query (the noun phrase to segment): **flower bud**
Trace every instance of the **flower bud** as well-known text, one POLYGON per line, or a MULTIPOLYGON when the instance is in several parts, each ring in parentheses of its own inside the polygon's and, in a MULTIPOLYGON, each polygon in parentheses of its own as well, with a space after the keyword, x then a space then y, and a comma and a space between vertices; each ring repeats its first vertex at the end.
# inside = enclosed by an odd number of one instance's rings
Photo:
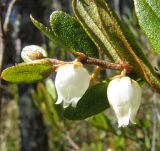
POLYGON ((142 94, 140 85, 134 80, 126 76, 122 76, 124 77, 118 77, 112 80, 109 84, 107 90, 107 94, 109 102, 115 113, 118 120, 118 124, 120 128, 122 126, 126 126, 129 124, 129 120, 130 121, 135 124, 135 117, 139 108, 141 101, 141 94, 142 94))
POLYGON ((41 58, 47 57, 47 53, 42 47, 35 45, 28 45, 30 46, 25 46, 22 50, 21 54, 21 58, 26 62, 30 62, 38 59, 43 59, 41 58))
POLYGON ((58 100, 57 100, 56 104, 60 104, 63 100, 63 107, 65 108, 69 106, 71 103, 72 107, 76 107, 76 106, 78 102, 84 94, 88 88, 89 86, 90 80, 90 76, 88 72, 83 66, 80 62, 80 64, 75 63, 77 64, 70 64, 64 65, 59 68, 58 69, 55 81, 55 84, 58 96, 58 100))

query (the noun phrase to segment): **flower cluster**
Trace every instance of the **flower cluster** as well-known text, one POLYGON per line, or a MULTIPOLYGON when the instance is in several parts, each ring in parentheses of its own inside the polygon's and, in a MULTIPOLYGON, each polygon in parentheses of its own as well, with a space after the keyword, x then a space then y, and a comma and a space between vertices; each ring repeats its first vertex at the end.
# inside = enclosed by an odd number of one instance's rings
MULTIPOLYGON (((141 100, 141 88, 137 82, 129 77, 127 77, 125 72, 122 72, 121 75, 116 76, 113 80, 112 79, 108 85, 107 92, 107 94, 108 100, 115 113, 118 120, 118 124, 120 128, 122 126, 126 126, 130 123, 128 122, 135 123, 135 117, 139 108, 141 100)), ((57 91, 58 97, 56 104, 59 104, 63 102, 63 107, 66 108, 71 105, 72 107, 76 107, 79 100, 80 100, 87 90, 90 84, 90 76, 88 72, 84 67, 82 63, 76 60, 74 62, 62 65, 57 69, 57 73, 55 81, 55 86, 57 91)), ((46 51, 42 48, 38 46, 34 45, 32 45, 24 47, 21 53, 22 58, 25 62, 29 62, 46 57, 47 57, 47 55, 46 51)))
MULTIPOLYGON (((107 94, 109 102, 115 113, 118 120, 118 123, 119 127, 128 125, 130 120, 133 123, 135 123, 135 117, 139 108, 141 100, 141 89, 138 83, 134 80, 126 76, 118 76, 110 82, 107 89, 107 94)), ((56 104, 60 104, 63 100, 63 107, 65 108, 69 106, 71 103, 72 107, 76 107, 77 104, 80 99, 84 94, 88 88, 89 87, 90 79, 88 71, 87 71, 80 62, 77 66, 77 63, 69 64, 61 66, 58 70, 57 75, 55 80, 55 84, 57 91, 58 95, 58 99, 56 103, 56 104)))

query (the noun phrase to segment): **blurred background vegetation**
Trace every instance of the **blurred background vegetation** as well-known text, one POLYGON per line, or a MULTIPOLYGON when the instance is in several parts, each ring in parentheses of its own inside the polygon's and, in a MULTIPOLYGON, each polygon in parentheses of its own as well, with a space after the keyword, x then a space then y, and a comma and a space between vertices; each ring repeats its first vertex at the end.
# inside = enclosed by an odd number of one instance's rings
MULTIPOLYGON (((54 105, 57 96, 54 85, 55 74, 44 80, 44 81, 32 84, 11 84, 1 80, 0 87, 0 151, 143 151, 156 151, 160 150, 160 98, 146 85, 143 86, 143 96, 142 103, 137 116, 137 124, 128 126, 127 128, 117 128, 116 118, 115 117, 112 110, 109 109, 91 118, 81 121, 71 121, 63 118, 61 114, 61 108, 54 105)), ((20 53, 23 47, 27 45, 34 44, 45 47, 48 51, 50 57, 65 60, 74 60, 73 55, 66 51, 57 44, 51 42, 34 27, 30 20, 29 15, 32 14, 34 18, 47 25, 48 24, 49 16, 54 10, 62 10, 71 14, 73 14, 71 6, 71 0, 0 0, 0 69, 2 70, 17 63, 21 62, 20 53)), ((132 0, 106 0, 112 8, 125 23, 127 23, 130 29, 143 49, 145 53, 155 67, 159 65, 159 60, 149 51, 151 48, 143 33, 139 28, 134 11, 132 0)), ((110 75, 109 70, 104 73, 108 76, 110 75)))

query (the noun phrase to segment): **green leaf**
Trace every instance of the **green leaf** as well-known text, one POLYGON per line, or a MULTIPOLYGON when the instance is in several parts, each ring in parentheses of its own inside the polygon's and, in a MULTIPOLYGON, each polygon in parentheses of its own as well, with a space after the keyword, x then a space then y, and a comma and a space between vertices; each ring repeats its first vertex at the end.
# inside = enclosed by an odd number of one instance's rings
POLYGON ((73 9, 76 17, 86 32, 98 47, 106 53, 108 57, 118 63, 123 62, 127 63, 131 66, 133 67, 133 72, 135 76, 136 74, 136 78, 139 77, 144 80, 155 90, 159 92, 160 92, 160 81, 158 77, 153 68, 138 45, 137 45, 135 40, 129 31, 123 28, 122 29, 122 24, 118 24, 120 23, 120 21, 116 15, 112 12, 107 4, 104 0, 73 0, 73 9))
POLYGON ((32 92, 32 97, 36 106, 39 108, 41 108, 41 101, 37 93, 36 92, 32 92))
POLYGON ((56 90, 53 80, 49 78, 50 79, 47 79, 45 83, 47 92, 51 97, 54 101, 55 100, 57 96, 56 95, 56 90))
MULTIPOLYGON (((50 109, 53 105, 54 104, 50 105, 47 104, 49 104, 48 101, 47 93, 46 93, 44 85, 42 83, 38 83, 37 86, 37 92, 33 91, 32 94, 33 99, 35 104, 39 109, 42 112, 44 120, 45 121, 47 125, 51 125, 55 123, 53 122, 54 118, 54 115, 57 115, 55 114, 53 114, 50 110, 50 109), (47 107, 49 106, 50 108, 47 107)), ((53 101, 52 102, 53 104, 53 101)))
POLYGON ((97 114, 96 117, 95 115, 91 121, 90 121, 92 125, 99 129, 107 131, 107 130, 111 130, 112 128, 112 126, 110 120, 106 117, 107 116, 103 114, 105 113, 99 113, 101 114, 97 114))
POLYGON ((160 54, 160 29, 160 1, 158 0, 134 0, 135 8, 136 13, 138 18, 139 23, 142 28, 147 36, 153 47, 153 50, 158 54, 160 54))
POLYGON ((43 83, 38 83, 37 88, 37 92, 39 95, 40 100, 41 104, 44 104, 45 106, 44 110, 43 111, 45 115, 45 118, 49 120, 47 121, 50 121, 52 125, 56 125, 54 124, 58 123, 59 119, 56 109, 55 105, 54 104, 55 100, 51 97, 47 91, 47 90, 43 83))
POLYGON ((42 61, 34 61, 30 63, 24 63, 18 64, 14 66, 8 68, 2 71, 1 78, 7 81, 14 83, 30 83, 42 80, 49 76, 53 71, 53 67, 49 63, 44 60, 40 60, 42 61))
POLYGON ((73 0, 73 9, 76 16, 79 21, 90 37, 95 43, 99 49, 106 53, 109 58, 119 63, 120 61, 124 61, 127 62, 127 58, 130 58, 130 55, 126 56, 124 56, 124 51, 127 51, 130 47, 121 31, 121 30, 114 17, 110 9, 104 0, 81 0, 75 1, 77 0, 73 0))
POLYGON ((56 11, 52 13, 50 17, 50 24, 53 31, 60 41, 66 46, 73 49, 74 51, 78 51, 87 54, 88 56, 97 57, 98 57, 98 51, 95 45, 88 36, 83 29, 76 19, 68 14, 65 13, 61 11, 56 11))
POLYGON ((106 95, 107 87, 108 83, 100 83, 102 84, 98 84, 89 88, 82 98, 81 98, 76 107, 77 108, 74 108, 70 106, 64 110, 64 117, 65 117, 71 120, 81 120, 89 117, 99 113, 103 111, 104 110, 109 107, 108 101, 107 98, 107 93, 106 95))
POLYGON ((53 41, 57 41, 57 39, 52 30, 45 26, 41 23, 36 20, 36 19, 31 16, 30 17, 30 18, 33 24, 46 36, 51 40, 53 41))

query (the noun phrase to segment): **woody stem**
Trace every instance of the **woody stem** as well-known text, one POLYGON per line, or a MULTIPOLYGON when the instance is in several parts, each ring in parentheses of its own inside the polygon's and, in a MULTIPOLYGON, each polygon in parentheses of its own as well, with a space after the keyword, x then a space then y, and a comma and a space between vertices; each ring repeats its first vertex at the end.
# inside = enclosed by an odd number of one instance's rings
POLYGON ((124 68, 127 72, 131 72, 132 71, 132 67, 127 64, 123 62, 117 63, 112 63, 106 60, 103 60, 95 58, 89 57, 84 57, 86 58, 82 58, 80 61, 84 64, 89 64, 98 66, 102 68, 102 69, 106 69, 107 67, 107 69, 118 70, 124 70, 124 68))
MULTIPOLYGON (((107 67, 107 69, 118 70, 124 70, 124 68, 127 72, 131 72, 132 71, 132 67, 125 63, 112 63, 106 60, 101 60, 96 58, 88 57, 82 57, 78 60, 82 63, 85 64, 95 65, 98 66, 102 69, 106 69, 107 67)), ((74 62, 66 62, 55 59, 52 59, 48 58, 45 60, 47 60, 56 67, 58 67, 65 64, 71 64, 74 62)))

